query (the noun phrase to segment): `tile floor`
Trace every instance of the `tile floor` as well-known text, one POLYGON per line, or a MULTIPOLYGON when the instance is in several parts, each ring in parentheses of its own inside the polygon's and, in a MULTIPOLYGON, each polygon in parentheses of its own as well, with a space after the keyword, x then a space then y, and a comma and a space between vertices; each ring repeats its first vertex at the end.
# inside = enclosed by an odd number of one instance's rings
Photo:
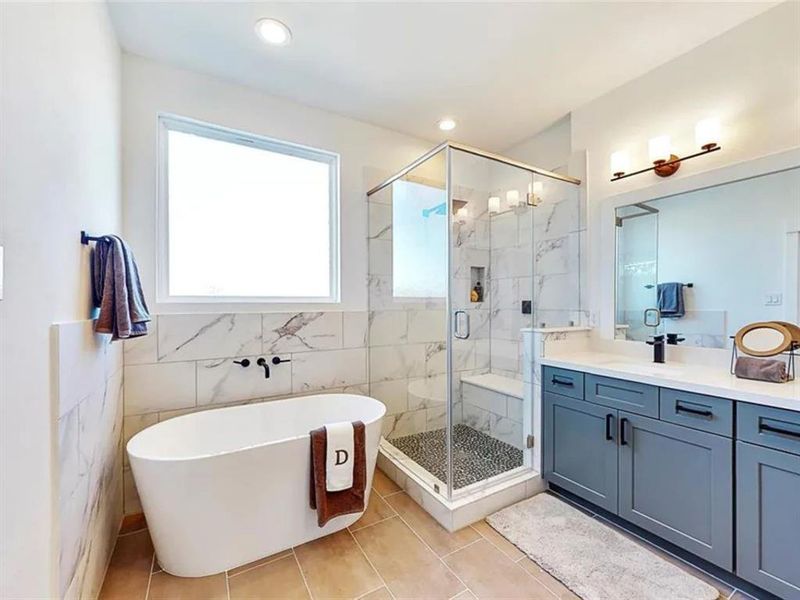
MULTIPOLYGON (((456 598, 460 600, 475 598, 522 598, 540 600, 576 600, 576 596, 485 523, 480 522, 454 533, 447 532, 383 473, 376 471, 370 503, 363 517, 348 529, 218 575, 194 579, 176 578, 160 570, 146 529, 124 534, 119 537, 100 596, 101 600, 211 599, 215 600, 319 598, 362 598, 372 600, 399 598, 456 598)), ((721 590, 721 597, 742 600, 749 598, 704 574, 700 574, 721 590)), ((694 572, 693 568, 681 563, 683 567, 694 572)))

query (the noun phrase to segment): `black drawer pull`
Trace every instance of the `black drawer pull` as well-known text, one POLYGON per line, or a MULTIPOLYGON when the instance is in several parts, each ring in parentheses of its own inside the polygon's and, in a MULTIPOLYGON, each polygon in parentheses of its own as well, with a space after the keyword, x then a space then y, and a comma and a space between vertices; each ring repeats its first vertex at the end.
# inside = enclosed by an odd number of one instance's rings
POLYGON ((619 442, 621 446, 629 445, 626 437, 626 428, 628 421, 627 417, 620 419, 620 431, 619 442))
POLYGON ((570 380, 567 380, 556 377, 558 376, 553 376, 551 380, 552 384, 565 386, 570 387, 574 387, 574 381, 570 380))
POLYGON ((767 432, 774 433, 791 437, 800 440, 800 432, 791 431, 771 426, 767 424, 759 424, 759 432, 767 432))
POLYGON ((605 428, 606 426, 605 434, 605 439, 609 441, 613 439, 612 429, 613 419, 613 414, 607 414, 605 418, 605 428))
POLYGON ((709 418, 713 417, 713 412, 709 410, 701 410, 688 407, 684 406, 679 403, 676 403, 675 408, 676 412, 682 412, 687 413, 693 415, 709 418))

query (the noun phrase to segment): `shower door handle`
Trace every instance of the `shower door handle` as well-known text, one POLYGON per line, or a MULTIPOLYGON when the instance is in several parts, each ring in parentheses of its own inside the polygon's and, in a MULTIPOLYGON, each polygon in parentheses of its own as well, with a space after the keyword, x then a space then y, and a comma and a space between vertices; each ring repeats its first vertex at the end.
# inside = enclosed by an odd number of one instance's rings
POLYGON ((468 313, 464 310, 457 310, 454 314, 454 323, 453 334, 456 339, 468 339, 470 335, 470 318, 468 313), (463 320, 465 327, 465 333, 462 333, 460 325, 462 319, 459 319, 459 315, 463 315, 463 320))

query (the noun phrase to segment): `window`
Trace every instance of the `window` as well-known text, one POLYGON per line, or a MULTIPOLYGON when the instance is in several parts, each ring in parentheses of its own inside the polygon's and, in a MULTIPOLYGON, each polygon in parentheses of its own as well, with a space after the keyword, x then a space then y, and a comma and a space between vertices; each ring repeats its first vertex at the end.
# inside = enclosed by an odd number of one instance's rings
POLYGON ((339 160, 338 155, 179 118, 162 116, 160 120, 161 171, 159 217, 159 300, 167 302, 338 302, 338 180, 339 160))

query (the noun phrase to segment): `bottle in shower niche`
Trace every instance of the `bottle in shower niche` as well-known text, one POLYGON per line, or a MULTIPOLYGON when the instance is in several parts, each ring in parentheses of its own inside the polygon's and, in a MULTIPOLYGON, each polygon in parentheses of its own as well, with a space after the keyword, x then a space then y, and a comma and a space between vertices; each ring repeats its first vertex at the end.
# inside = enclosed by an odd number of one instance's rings
POLYGON ((475 303, 479 302, 483 302, 483 288, 479 280, 473 288, 470 294, 470 298, 471 302, 475 303))

